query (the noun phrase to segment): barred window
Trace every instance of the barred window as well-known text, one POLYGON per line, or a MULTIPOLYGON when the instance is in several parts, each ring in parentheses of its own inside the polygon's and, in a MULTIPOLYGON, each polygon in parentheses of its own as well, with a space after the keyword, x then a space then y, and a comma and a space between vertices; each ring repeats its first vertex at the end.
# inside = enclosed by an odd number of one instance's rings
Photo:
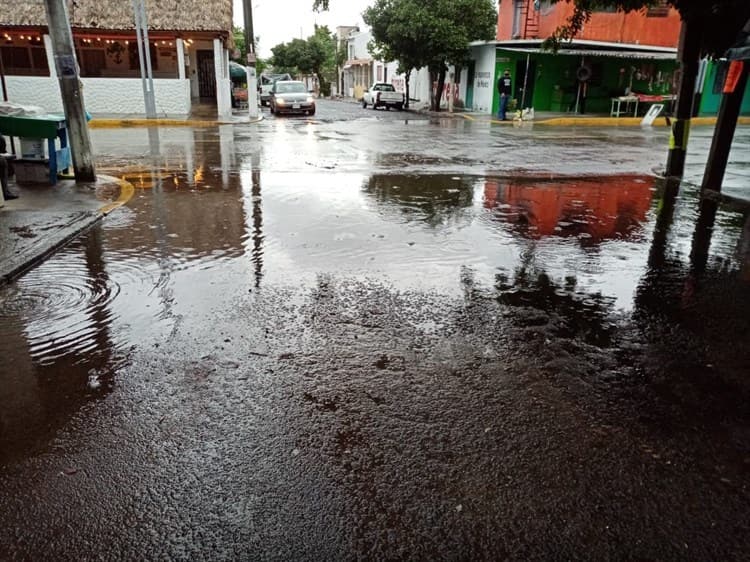
POLYGON ((647 8, 646 17, 667 17, 670 8, 666 0, 660 0, 653 6, 647 8))

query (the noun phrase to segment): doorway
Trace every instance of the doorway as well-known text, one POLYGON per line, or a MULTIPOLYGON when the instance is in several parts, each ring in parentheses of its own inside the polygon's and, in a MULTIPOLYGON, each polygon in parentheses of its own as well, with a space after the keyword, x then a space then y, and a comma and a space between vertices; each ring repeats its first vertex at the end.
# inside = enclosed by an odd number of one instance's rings
POLYGON ((199 97, 202 99, 216 99, 216 79, 214 63, 214 52, 211 50, 197 50, 197 56, 199 91, 199 97))
POLYGON ((471 61, 468 66, 467 75, 466 93, 465 108, 470 110, 473 109, 473 101, 475 74, 475 62, 471 61))
POLYGON ((528 76, 527 73, 527 59, 517 61, 516 65, 515 80, 515 97, 517 101, 519 109, 531 108, 533 106, 536 72, 536 61, 528 58, 528 76), (524 95, 524 83, 526 84, 524 95))

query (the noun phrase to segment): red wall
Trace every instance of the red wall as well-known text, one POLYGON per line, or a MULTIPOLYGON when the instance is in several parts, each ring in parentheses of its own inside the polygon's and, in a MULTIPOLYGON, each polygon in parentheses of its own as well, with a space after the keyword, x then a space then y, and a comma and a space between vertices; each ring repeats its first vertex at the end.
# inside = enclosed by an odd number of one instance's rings
MULTIPOLYGON (((677 47, 681 22, 679 13, 671 8, 667 17, 646 17, 645 12, 617 13, 594 13, 588 23, 584 24, 583 30, 576 38, 581 39, 670 47, 677 47)), ((557 27, 564 24, 573 11, 573 5, 563 0, 549 7, 543 3, 539 16, 539 31, 522 38, 530 39, 537 38, 545 39, 551 35, 557 27)), ((497 40, 512 40, 513 16, 513 0, 501 0, 498 18, 497 40)), ((523 14, 527 12, 524 7, 523 14)))

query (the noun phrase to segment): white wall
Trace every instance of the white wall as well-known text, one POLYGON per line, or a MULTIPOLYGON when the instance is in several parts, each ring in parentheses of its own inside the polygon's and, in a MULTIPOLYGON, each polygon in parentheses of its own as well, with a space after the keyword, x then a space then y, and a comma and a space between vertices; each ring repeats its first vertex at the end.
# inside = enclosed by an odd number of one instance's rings
MULTIPOLYGON (((119 114, 145 114, 145 109, 141 79, 132 78, 82 78, 85 109, 94 114, 100 113, 119 114)), ((38 105, 50 112, 62 112, 63 108, 57 78, 44 77, 6 76, 9 101, 29 105, 38 105)), ((157 111, 159 115, 185 115, 190 113, 190 85, 188 80, 166 79, 154 79, 157 111)))
POLYGON ((471 110, 481 112, 492 113, 492 105, 495 86, 495 70, 496 50, 494 45, 484 45, 471 48, 471 56, 475 63, 475 74, 474 83, 473 106, 471 110))
POLYGON ((354 47, 354 56, 348 58, 363 59, 371 59, 372 57, 367 48, 368 44, 372 38, 371 32, 353 32, 349 37, 348 41, 349 49, 349 53, 351 53, 351 47, 354 47))

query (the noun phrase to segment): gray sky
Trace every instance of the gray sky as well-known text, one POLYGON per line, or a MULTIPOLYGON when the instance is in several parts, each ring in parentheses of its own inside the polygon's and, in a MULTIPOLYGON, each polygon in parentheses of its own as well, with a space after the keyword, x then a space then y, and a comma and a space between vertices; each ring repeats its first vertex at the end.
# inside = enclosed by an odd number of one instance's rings
MULTIPOLYGON (((289 41, 294 38, 307 37, 313 33, 315 23, 328 26, 333 32, 338 25, 358 25, 364 30, 361 14, 374 0, 331 0, 331 8, 328 12, 316 13, 311 10, 313 0, 253 0, 253 17, 256 36, 260 36, 259 55, 263 58, 271 55, 270 49, 280 43, 289 41)), ((244 27, 242 0, 234 0, 234 24, 240 27, 244 27)))

